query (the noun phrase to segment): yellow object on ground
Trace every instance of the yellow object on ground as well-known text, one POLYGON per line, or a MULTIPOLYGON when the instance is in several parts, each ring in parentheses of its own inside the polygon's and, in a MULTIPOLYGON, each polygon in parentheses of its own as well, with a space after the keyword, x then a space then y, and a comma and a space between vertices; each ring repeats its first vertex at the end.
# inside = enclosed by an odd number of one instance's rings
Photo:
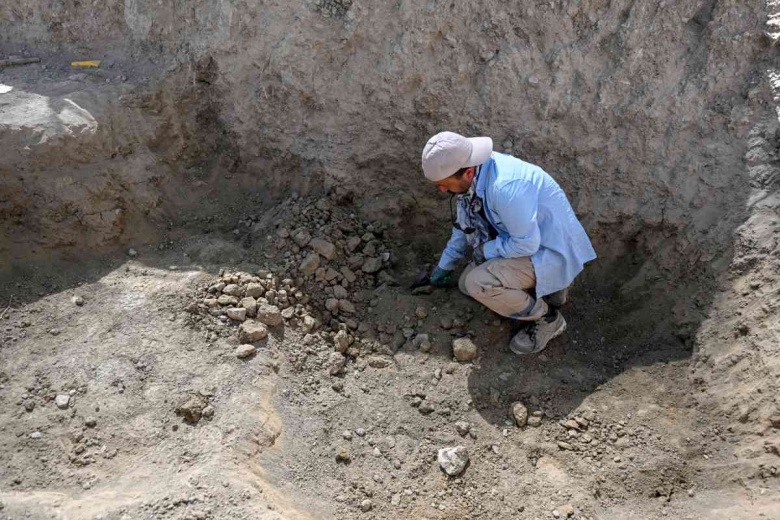
POLYGON ((88 61, 75 61, 70 63, 71 67, 84 68, 98 68, 102 62, 99 60, 90 60, 88 61))

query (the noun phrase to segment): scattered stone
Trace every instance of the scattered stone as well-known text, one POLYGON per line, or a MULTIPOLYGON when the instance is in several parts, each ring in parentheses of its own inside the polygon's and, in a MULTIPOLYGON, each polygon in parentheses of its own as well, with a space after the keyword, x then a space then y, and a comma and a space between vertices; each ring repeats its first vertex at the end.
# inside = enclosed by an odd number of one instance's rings
POLYGON ((338 309, 342 312, 351 314, 357 312, 354 306, 349 300, 343 299, 338 299, 338 309))
POLYGON ((127 251, 127 255, 132 258, 133 258, 137 257, 138 253, 137 252, 134 248, 129 248, 127 251))
POLYGON ((531 416, 533 417, 529 417, 527 421, 527 425, 533 427, 540 427, 542 423, 542 418, 539 416, 531 416))
POLYGON ((363 263, 361 268, 363 272, 370 274, 376 273, 382 269, 382 260, 378 258, 367 258, 363 263))
POLYGON ((565 450, 574 451, 574 447, 570 444, 566 442, 562 441, 557 441, 557 445, 561 450, 565 450))
POLYGON ((570 419, 566 421, 563 425, 566 429, 579 431, 581 428, 579 424, 575 420, 571 419, 570 419))
POLYGON ((348 430, 346 430, 342 433, 342 437, 346 440, 351 440, 352 438, 352 432, 348 430))
POLYGON ((345 279, 350 283, 354 283, 357 279, 356 275, 346 266, 341 268, 341 272, 345 279))
POLYGON ((229 319, 242 322, 246 320, 247 314, 247 310, 244 308, 228 308, 226 312, 229 319))
POLYGON ((84 304, 84 300, 82 296, 78 295, 72 297, 71 302, 78 306, 82 306, 84 304))
POLYGON ((366 433, 366 430, 363 428, 357 428, 355 431, 356 435, 357 435, 360 437, 364 437, 366 433))
POLYGON ((459 361, 471 361, 477 357, 477 346, 468 338, 463 337, 455 339, 452 344, 453 352, 454 357, 459 361))
POLYGON ((347 333, 343 330, 339 330, 334 337, 334 346, 336 351, 340 353, 344 353, 349 346, 349 339, 347 333))
POLYGON ((415 315, 420 319, 424 319, 428 317, 428 312, 426 308, 422 306, 418 306, 415 311, 415 315))
POLYGON ((315 251, 321 255, 328 260, 332 260, 335 256, 336 250, 335 245, 325 240, 319 238, 315 238, 310 241, 308 245, 315 251))
POLYGON ((339 300, 335 298, 330 298, 326 300, 325 305, 326 308, 329 312, 334 313, 338 311, 339 307, 339 300))
POLYGON ((289 307, 287 308, 282 310, 281 313, 282 317, 284 320, 288 320, 292 319, 295 313, 295 308, 293 307, 289 307))
POLYGON ((427 415, 435 411, 435 407, 430 403, 427 401, 422 401, 419 406, 418 408, 419 412, 423 414, 423 415, 427 415))
POLYGON ((242 323, 239 328, 239 340, 243 343, 251 343, 262 340, 268 336, 268 329, 264 324, 253 320, 247 320, 242 323))
POLYGON ((421 351, 424 352, 429 352, 431 349, 431 345, 428 334, 419 334, 415 336, 413 341, 413 345, 421 351))
POLYGON ((394 364, 392 360, 384 356, 370 356, 367 361, 369 366, 380 369, 388 367, 394 364))
POLYGON ((257 310, 257 302, 254 297, 248 296, 240 300, 239 305, 245 309, 247 317, 255 317, 257 310))
POLYGON ((213 418, 215 411, 214 407, 211 405, 207 405, 203 410, 202 414, 205 418, 209 419, 213 418))
POLYGON ((294 242, 300 247, 304 247, 309 244, 312 238, 308 231, 304 229, 299 231, 292 237, 294 242))
POLYGON ((255 354, 257 350, 256 347, 250 344, 242 344, 237 347, 235 351, 236 356, 241 359, 249 357, 255 354))
POLYGON ((38 439, 42 437, 42 433, 40 431, 36 431, 30 434, 30 438, 34 439, 38 439))
POLYGON ((463 446, 457 446, 455 447, 448 447, 439 449, 437 458, 440 466, 449 476, 456 476, 462 473, 465 469, 469 461, 469 456, 467 448, 463 446))
POLYGON ((263 285, 259 283, 253 282, 246 285, 246 296, 254 298, 258 298, 262 297, 265 293, 265 289, 263 285))
POLYGON ((228 295, 235 296, 237 297, 241 295, 241 287, 237 284, 228 284, 223 288, 222 293, 228 295))
POLYGON ((189 397, 175 409, 176 414, 183 417, 184 421, 191 424, 196 424, 202 416, 202 412, 208 403, 202 396, 194 395, 189 397))
POLYGON ((92 428, 96 427, 97 423, 97 419, 96 418, 92 416, 88 416, 85 420, 85 426, 92 428))
POLYGON ((419 295, 429 295, 433 293, 434 289, 434 287, 430 285, 425 285, 416 288, 412 290, 411 294, 416 296, 419 295))
POLYGON ((583 428, 587 428, 589 425, 589 421, 583 417, 577 416, 573 419, 577 424, 583 428))
POLYGON ((318 253, 313 252, 308 255, 305 258, 301 263, 299 267, 299 271, 305 276, 309 276, 315 273, 315 272, 319 267, 319 261, 320 257, 318 253))
POLYGON ((456 432, 457 431, 459 435, 463 436, 467 435, 470 431, 471 427, 470 423, 469 423, 465 421, 459 421, 455 423, 456 432))
POLYGON ((283 322, 283 318, 280 310, 277 306, 269 304, 262 300, 260 300, 256 315, 256 319, 266 325, 273 327, 281 325, 283 322))
POLYGON ((360 503, 360 508, 362 512, 367 512, 371 510, 373 506, 373 502, 369 499, 365 499, 360 503))
POLYGON ((337 352, 332 352, 328 359, 328 368, 330 375, 335 375, 341 372, 344 368, 346 363, 346 359, 341 353, 337 352))
POLYGON ((30 400, 26 400, 24 403, 24 407, 27 412, 32 412, 34 409, 36 405, 34 401, 30 400))
POLYGON ((351 459, 351 455, 348 448, 342 446, 337 448, 335 457, 338 462, 349 462, 351 459))
POLYGON ((230 305, 234 306, 238 304, 238 298, 234 296, 224 294, 219 296, 217 300, 220 305, 225 306, 230 305))
POLYGON ((573 516, 575 511, 571 504, 566 504, 556 508, 556 512, 557 511, 561 517, 566 518, 573 516))
POLYGON ((515 402, 511 408, 511 414, 514 418, 516 425, 521 428, 525 427, 528 421, 528 411, 526 407, 520 402, 515 402))
POLYGON ((348 296, 348 291, 343 287, 339 285, 338 285, 333 288, 333 290, 334 296, 339 299, 346 299, 348 296))
POLYGON ((67 409, 69 405, 71 397, 67 394, 58 394, 55 398, 55 403, 58 408, 63 409, 67 409))

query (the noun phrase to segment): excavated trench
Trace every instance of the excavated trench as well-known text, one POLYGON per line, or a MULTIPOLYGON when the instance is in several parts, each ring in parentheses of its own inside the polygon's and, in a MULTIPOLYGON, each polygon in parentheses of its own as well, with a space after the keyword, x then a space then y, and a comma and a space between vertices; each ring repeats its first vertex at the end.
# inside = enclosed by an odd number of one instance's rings
MULTIPOLYGON (((562 184, 600 256, 578 279, 570 309, 570 333, 550 355, 550 365, 536 360, 517 366, 504 351, 489 349, 463 380, 474 413, 500 437, 509 397, 521 395, 555 423, 588 405, 608 414, 660 408, 675 439, 685 439, 683 417, 722 444, 700 460, 688 441, 668 441, 687 456, 651 458, 642 470, 597 474, 580 496, 577 518, 660 517, 669 513, 648 507, 672 495, 658 487, 700 485, 706 493, 672 513, 735 519, 749 513, 780 514, 780 505, 764 493, 777 489, 778 423, 778 244, 780 240, 780 127, 776 110, 778 71, 773 5, 710 1, 643 4, 629 0, 432 2, 270 1, 259 5, 238 1, 169 3, 128 0, 100 4, 31 2, 0 8, 0 57, 41 57, 41 63, 0 69, 0 293, 10 310, 3 318, 82 286, 110 286, 130 247, 141 254, 135 262, 152 270, 175 264, 210 274, 259 264, 277 254, 267 236, 308 224, 288 209, 299 200, 345 202, 346 212, 378 229, 393 258, 392 273, 401 283, 378 307, 382 320, 415 301, 402 289, 418 266, 433 263, 449 232, 447 205, 422 178, 418 157, 427 137, 443 129, 493 137, 496 148, 540 165, 562 184), (102 59, 99 69, 74 69, 70 61, 102 59), (505 388, 493 391, 506 366, 516 372, 505 388)), ((284 395, 272 405, 265 394, 263 409, 275 407, 293 434, 281 452, 258 460, 267 440, 238 446, 254 477, 262 476, 287 493, 265 490, 264 499, 286 517, 467 518, 545 513, 533 505, 451 509, 383 506, 378 491, 370 512, 361 510, 362 499, 326 494, 339 478, 310 468, 299 453, 311 447, 294 438, 317 439, 316 402, 284 395)), ((527 483, 531 496, 554 495, 580 477, 582 468, 555 462, 542 440, 514 450, 547 476, 549 484, 527 483)), ((31 490, 64 489, 56 484, 27 482, 17 461, 0 478, 5 502, 34 511, 36 499, 55 509, 51 496, 21 496, 31 490)), ((4 402, 11 403, 30 378, 11 370, 36 345, 10 336, 2 346, 4 402)), ((134 509, 118 484, 105 517, 152 514, 134 509)), ((502 479, 478 466, 472 472, 490 491, 502 479)), ((423 463, 401 479, 410 490, 423 475, 423 463)), ((501 342, 493 326, 475 331, 501 342)), ((21 412, 6 419, 19 426, 27 416, 21 412)), ((438 434, 408 435, 436 443, 438 434)))

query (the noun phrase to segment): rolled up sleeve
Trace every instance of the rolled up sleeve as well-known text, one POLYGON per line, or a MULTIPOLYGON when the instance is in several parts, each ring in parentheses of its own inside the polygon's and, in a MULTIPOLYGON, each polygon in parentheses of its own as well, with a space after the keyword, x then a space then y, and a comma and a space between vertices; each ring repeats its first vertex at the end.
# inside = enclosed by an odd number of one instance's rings
POLYGON ((538 202, 538 190, 533 183, 522 180, 516 180, 503 186, 489 208, 498 215, 507 231, 507 235, 501 235, 485 244, 483 251, 486 259, 501 258, 513 258, 532 255, 539 250, 541 236, 537 220, 538 202))
POLYGON ((468 245, 467 237, 463 231, 453 228, 451 237, 448 242, 440 258, 439 267, 446 270, 453 270, 456 266, 458 261, 464 257, 466 253, 468 245))

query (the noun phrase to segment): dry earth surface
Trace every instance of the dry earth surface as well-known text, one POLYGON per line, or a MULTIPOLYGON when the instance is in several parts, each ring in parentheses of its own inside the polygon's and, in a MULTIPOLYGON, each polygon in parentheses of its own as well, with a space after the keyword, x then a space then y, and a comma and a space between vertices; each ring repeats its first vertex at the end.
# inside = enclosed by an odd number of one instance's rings
POLYGON ((240 0, 159 4, 143 0, 50 3, 0 4, 0 58, 38 56, 41 63, 0 69, 0 486, 0 518, 527 519, 780 519, 780 142, 777 2, 707 1, 642 3, 624 0, 445 3, 336 1, 250 3, 240 0), (576 282, 565 313, 569 331, 539 355, 519 358, 507 349, 510 324, 454 290, 410 291, 417 268, 433 264, 449 229, 447 208, 419 174, 419 150, 429 135, 444 128, 492 136, 498 149, 539 164, 563 184, 600 254, 576 282), (71 59, 103 59, 98 70, 72 69, 71 59))

